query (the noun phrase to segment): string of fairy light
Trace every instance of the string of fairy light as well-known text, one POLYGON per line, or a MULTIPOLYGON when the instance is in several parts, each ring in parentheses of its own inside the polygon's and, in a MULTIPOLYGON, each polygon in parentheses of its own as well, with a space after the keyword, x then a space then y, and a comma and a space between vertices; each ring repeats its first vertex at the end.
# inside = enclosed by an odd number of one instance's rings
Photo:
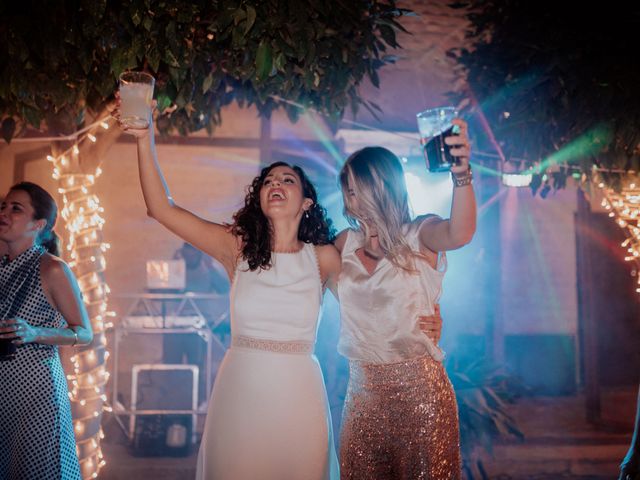
POLYGON ((71 147, 62 153, 46 157, 53 165, 53 177, 59 184, 58 192, 62 195, 63 205, 61 212, 68 235, 66 254, 70 266, 76 275, 91 322, 94 334, 94 341, 88 346, 78 347, 71 359, 74 369, 73 374, 67 375, 77 449, 83 479, 97 478, 105 462, 100 444, 104 436, 101 426, 102 412, 111 410, 106 404, 106 385, 110 376, 105 365, 109 355, 105 331, 113 325, 107 320, 115 315, 106 308, 110 289, 103 278, 106 267, 105 253, 109 248, 109 244, 103 241, 102 229, 105 221, 102 215, 104 211, 96 194, 91 192, 96 180, 102 173, 99 167, 91 174, 79 172, 80 145, 84 142, 96 143, 98 139, 96 129, 109 130, 109 119, 102 119, 76 133, 71 147))
POLYGON ((626 249, 625 261, 636 263, 636 269, 637 285, 636 292, 640 294, 640 178, 629 175, 619 192, 606 185, 602 178, 596 177, 596 183, 603 196, 601 204, 608 212, 609 217, 613 218, 617 225, 625 231, 626 238, 620 245, 626 249))

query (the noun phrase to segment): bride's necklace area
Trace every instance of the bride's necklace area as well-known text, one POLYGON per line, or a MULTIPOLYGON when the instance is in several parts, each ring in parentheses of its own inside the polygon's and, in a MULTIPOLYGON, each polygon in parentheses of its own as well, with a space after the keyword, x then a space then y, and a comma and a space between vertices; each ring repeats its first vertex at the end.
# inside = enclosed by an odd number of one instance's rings
POLYGON ((290 249, 274 249, 273 248, 272 253, 276 253, 291 254, 300 252, 303 248, 305 243, 301 243, 303 244, 290 249))

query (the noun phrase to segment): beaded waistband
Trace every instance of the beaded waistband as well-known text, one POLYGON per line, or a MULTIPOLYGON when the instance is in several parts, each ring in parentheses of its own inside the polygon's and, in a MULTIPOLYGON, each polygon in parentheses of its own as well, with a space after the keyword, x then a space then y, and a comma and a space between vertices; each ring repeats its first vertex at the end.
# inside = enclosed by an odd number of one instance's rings
POLYGON ((292 341, 282 341, 258 338, 246 336, 233 336, 231 344, 234 347, 253 349, 279 353, 302 354, 312 354, 314 349, 314 344, 310 342, 294 340, 292 341))

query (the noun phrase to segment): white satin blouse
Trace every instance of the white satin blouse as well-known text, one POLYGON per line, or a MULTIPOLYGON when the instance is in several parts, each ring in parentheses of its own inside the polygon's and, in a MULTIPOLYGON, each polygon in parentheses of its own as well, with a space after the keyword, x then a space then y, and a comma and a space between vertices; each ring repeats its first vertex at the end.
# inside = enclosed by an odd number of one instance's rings
MULTIPOLYGON (((363 232, 349 229, 342 253, 342 269, 338 283, 341 317, 341 331, 338 347, 339 352, 350 360, 368 363, 396 363, 428 354, 437 361, 442 361, 443 353, 420 328, 418 316, 432 315, 441 294, 442 281, 446 268, 446 257, 444 253, 440 253, 436 270, 425 259, 416 258, 416 273, 411 273, 394 266, 387 258, 381 258, 371 276, 354 252, 365 245, 363 232)), ((421 222, 417 221, 404 227, 406 241, 414 251, 419 251, 419 230, 421 222)), ((434 218, 430 216, 422 221, 434 218)))

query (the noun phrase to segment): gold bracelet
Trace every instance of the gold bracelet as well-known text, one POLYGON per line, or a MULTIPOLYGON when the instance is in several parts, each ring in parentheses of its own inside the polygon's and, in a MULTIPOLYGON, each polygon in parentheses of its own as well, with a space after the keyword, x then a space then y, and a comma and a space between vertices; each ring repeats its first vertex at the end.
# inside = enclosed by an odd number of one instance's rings
POLYGON ((470 165, 467 171, 460 175, 451 174, 452 181, 455 188, 466 186, 471 184, 473 179, 472 171, 470 165))

